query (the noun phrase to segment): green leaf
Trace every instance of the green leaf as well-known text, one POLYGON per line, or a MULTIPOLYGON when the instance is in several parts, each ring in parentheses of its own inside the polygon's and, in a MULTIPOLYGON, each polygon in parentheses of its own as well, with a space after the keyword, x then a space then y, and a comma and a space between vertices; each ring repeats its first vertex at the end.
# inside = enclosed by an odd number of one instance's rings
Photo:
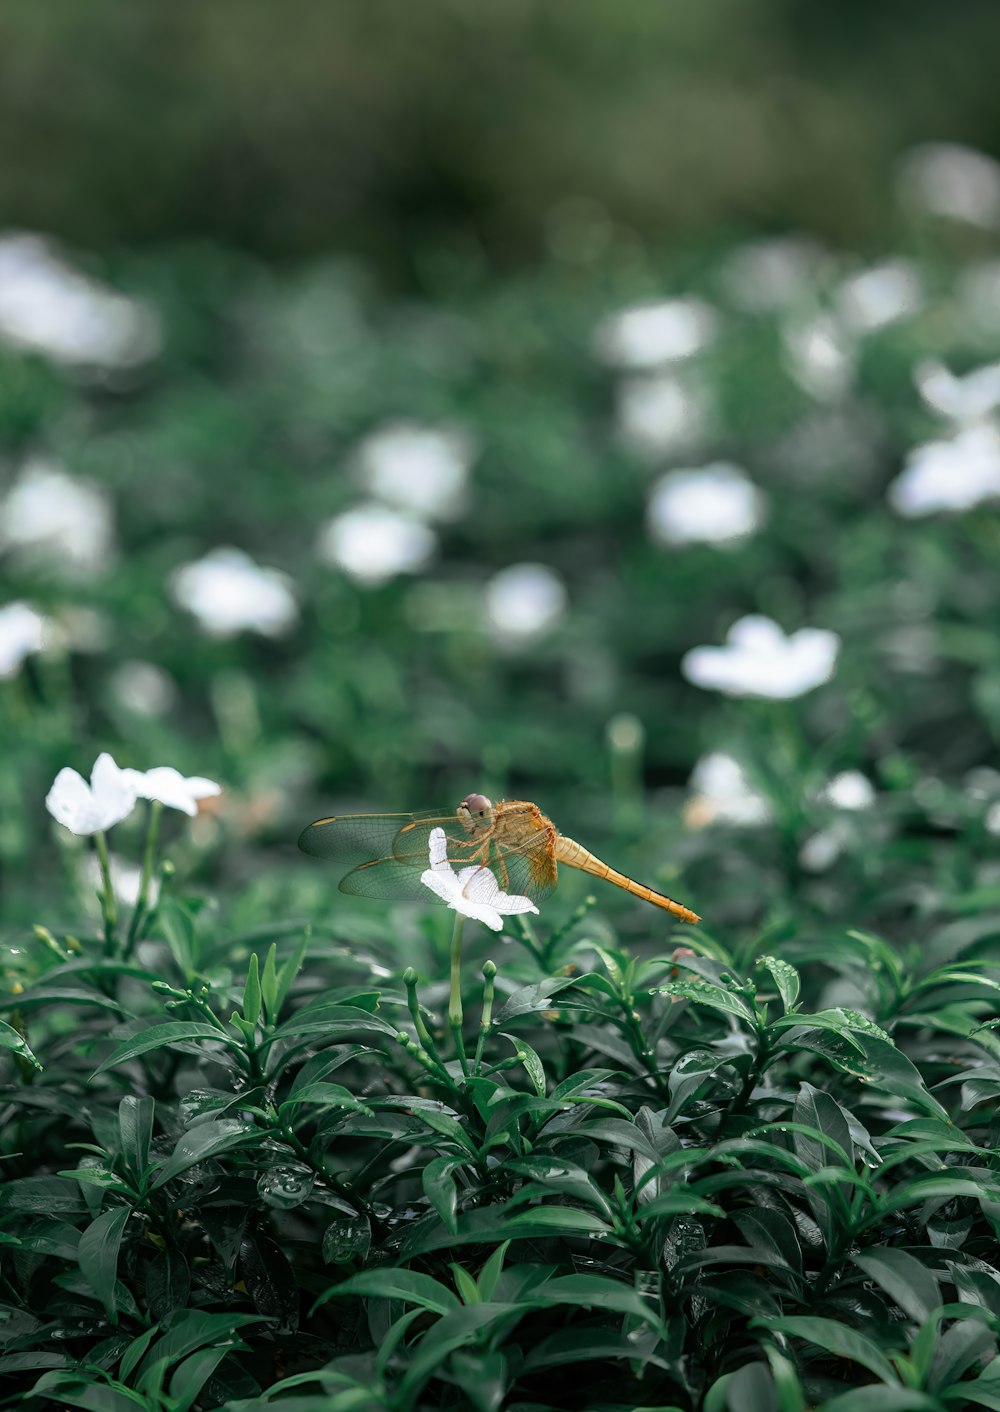
POLYGON ((137 1097, 129 1095, 121 1100, 118 1111, 119 1138, 124 1159, 136 1183, 140 1181, 148 1163, 150 1142, 152 1136, 155 1106, 153 1098, 147 1096, 137 1097))
POLYGON ((406 1269, 378 1269, 363 1272, 325 1291, 314 1303, 311 1313, 333 1298, 355 1295, 387 1299, 396 1299, 416 1304, 434 1313, 444 1314, 459 1307, 459 1299, 448 1287, 428 1275, 406 1269))
POLYGON ((292 952, 282 965, 277 975, 276 992, 273 1007, 269 1005, 269 1019, 274 1023, 284 1007, 293 983, 308 951, 312 936, 312 926, 306 926, 292 952))
POLYGON ((249 1026, 256 1026, 260 1018, 262 1003, 262 995, 259 977, 259 963, 257 954, 254 952, 250 955, 244 988, 242 1006, 242 1016, 249 1026))
POLYGON ((757 958, 754 967, 768 970, 774 981, 786 1013, 793 1009, 800 991, 800 979, 798 971, 788 963, 773 956, 765 955, 757 958))
POLYGON ((433 1159, 423 1168, 422 1181, 424 1193, 448 1230, 453 1234, 457 1234, 457 1191, 453 1175, 456 1168, 462 1165, 463 1159, 445 1155, 433 1159))
POLYGON ((688 1000, 735 1016, 748 1023, 756 1025, 756 1017, 753 1009, 741 995, 699 979, 695 980, 671 982, 658 988, 656 993, 688 1000))
POLYGON ((486 1302, 493 1300, 498 1282, 502 1271, 505 1257, 510 1244, 509 1240, 501 1243, 492 1253, 481 1270, 478 1281, 479 1292, 482 1300, 486 1302))
POLYGON ((553 1008, 551 1004, 551 998, 567 987, 576 983, 579 977, 549 977, 542 981, 521 988, 513 992, 494 1019, 494 1028, 503 1028, 512 1018, 535 1011, 553 1008))
POLYGON ((267 952, 261 979, 261 993, 267 1019, 273 1025, 277 1018, 278 981, 276 963, 277 944, 272 942, 267 952))
POLYGON ((91 1076, 91 1081, 100 1074, 141 1055, 159 1048, 189 1046, 196 1041, 210 1041, 236 1049, 240 1048, 239 1042, 209 1023, 176 1021, 157 1025, 125 1041, 106 1060, 101 1063, 91 1076))
POLYGON ((22 1035, 14 1028, 5 1022, 0 1021, 0 1048, 11 1050, 29 1063, 36 1069, 41 1071, 43 1066, 31 1051, 22 1035))
POLYGON ((537 1095, 544 1098, 546 1094, 546 1077, 544 1067, 538 1054, 528 1043, 516 1036, 505 1036, 512 1044, 528 1075, 537 1095))
POLYGON ((374 1110, 356 1098, 343 1086, 329 1083, 317 1082, 305 1086, 295 1091, 279 1107, 279 1116, 282 1121, 294 1119, 297 1105, 302 1104, 323 1108, 339 1108, 349 1111, 360 1112, 368 1116, 374 1116, 374 1110))
POLYGON ((922 1323, 941 1302, 939 1286, 935 1277, 918 1259, 903 1250, 889 1247, 876 1247, 850 1257, 854 1263, 881 1287, 906 1315, 918 1324, 922 1323))
POLYGON ((834 1319, 804 1316, 756 1318, 750 1321, 750 1328, 761 1327, 807 1341, 838 1357, 857 1363, 866 1368, 885 1383, 898 1386, 898 1378, 887 1357, 872 1340, 834 1319))
POLYGON ((78 1245, 77 1256, 81 1271, 103 1304, 112 1323, 118 1322, 115 1292, 119 1251, 126 1224, 132 1209, 123 1205, 104 1211, 83 1231, 78 1245))
POLYGON ((167 1160, 151 1184, 151 1189, 156 1190, 195 1165, 222 1152, 260 1142, 263 1135, 256 1126, 236 1120, 225 1119, 204 1122, 184 1133, 179 1140, 172 1154, 167 1160))

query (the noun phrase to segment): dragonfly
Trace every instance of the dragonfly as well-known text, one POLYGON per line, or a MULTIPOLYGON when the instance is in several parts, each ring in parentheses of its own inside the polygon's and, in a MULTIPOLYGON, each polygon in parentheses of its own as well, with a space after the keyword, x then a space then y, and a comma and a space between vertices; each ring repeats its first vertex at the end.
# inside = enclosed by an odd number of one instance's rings
POLYGON ((604 880, 694 925, 701 917, 686 906, 635 881, 609 866, 578 842, 561 833, 533 802, 517 800, 492 801, 483 794, 471 793, 450 813, 345 814, 317 820, 305 828, 297 842, 305 853, 351 866, 339 885, 343 893, 375 899, 436 901, 420 878, 428 868, 431 830, 442 829, 447 840, 447 860, 455 866, 481 866, 491 870, 501 890, 539 901, 556 887, 559 863, 604 880))

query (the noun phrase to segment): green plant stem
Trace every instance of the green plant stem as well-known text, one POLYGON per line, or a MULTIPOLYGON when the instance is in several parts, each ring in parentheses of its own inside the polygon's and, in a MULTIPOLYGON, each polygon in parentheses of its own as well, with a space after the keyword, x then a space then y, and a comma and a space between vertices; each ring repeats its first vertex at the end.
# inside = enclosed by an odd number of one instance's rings
POLYGON ((411 967, 408 967, 403 977, 407 992, 407 1003, 419 1045, 443 1078, 452 1086, 452 1082, 432 1035, 428 1029, 421 1013, 416 986, 416 974, 411 967))
POLYGON ((123 955, 126 960, 130 956, 138 938, 139 931, 148 911, 148 898, 155 860, 156 847, 163 808, 161 801, 153 800, 150 807, 139 888, 135 907, 131 919, 123 955))
POLYGON ((488 960, 483 966, 484 984, 482 1011, 477 1042, 473 1064, 473 1072, 479 1075, 485 1043, 491 1029, 493 1003, 494 999, 496 967, 492 961, 488 960))
POLYGON ((105 831, 96 831, 94 838, 102 879, 102 890, 101 901, 104 929, 104 956, 109 957, 114 956, 117 948, 117 907, 111 879, 110 859, 105 831))
POLYGON ((463 1010, 461 988, 461 954, 464 919, 461 913, 456 912, 451 948, 450 987, 448 1017, 454 1038, 456 1051, 464 1075, 468 1077, 470 1072, 464 1044, 463 1031, 463 1010))

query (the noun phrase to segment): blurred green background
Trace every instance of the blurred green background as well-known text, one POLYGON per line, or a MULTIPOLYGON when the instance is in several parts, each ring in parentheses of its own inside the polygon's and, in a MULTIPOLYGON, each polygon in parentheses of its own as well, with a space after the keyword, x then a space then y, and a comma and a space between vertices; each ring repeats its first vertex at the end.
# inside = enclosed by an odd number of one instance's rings
MULTIPOLYGON (((41 801, 61 765, 89 771, 99 748, 140 769, 167 763, 225 784, 221 806, 177 833, 173 855, 192 881, 228 887, 248 915, 329 904, 327 872, 293 854, 300 824, 345 803, 390 810, 452 804, 473 788, 534 798, 563 828, 723 923, 799 914, 819 928, 852 919, 885 926, 999 881, 989 811, 1000 790, 992 765, 1000 723, 995 482, 1000 482, 993 384, 955 380, 1000 358, 1000 93, 995 80, 1000 13, 992 3, 807 6, 784 0, 700 4, 388 3, 34 4, 11 0, 0 17, 0 605, 23 602, 46 618, 44 650, 19 653, 1 681, 0 842, 5 919, 14 927, 56 906, 68 924, 88 884, 67 882, 41 801), (837 632, 843 643, 834 681, 792 702, 732 701, 684 680, 681 659, 751 612, 837 632), (761 496, 754 528, 727 540, 662 527, 662 476, 721 462, 739 466, 761 496), (960 514, 904 511, 886 495, 927 443, 946 446, 937 480, 980 478, 960 514), (689 780, 699 758, 734 753, 765 804, 747 815, 689 780), (847 815, 822 790, 845 769, 864 773, 875 800, 847 815), (229 546, 278 578, 223 555, 209 584, 182 570, 229 546), (191 610, 207 596, 236 608, 227 630, 191 610), (614 319, 645 304, 661 311, 645 324, 614 319), (263 630, 238 626, 240 611, 264 613, 263 630)), ((138 835, 123 825, 115 845, 134 856, 138 835)))

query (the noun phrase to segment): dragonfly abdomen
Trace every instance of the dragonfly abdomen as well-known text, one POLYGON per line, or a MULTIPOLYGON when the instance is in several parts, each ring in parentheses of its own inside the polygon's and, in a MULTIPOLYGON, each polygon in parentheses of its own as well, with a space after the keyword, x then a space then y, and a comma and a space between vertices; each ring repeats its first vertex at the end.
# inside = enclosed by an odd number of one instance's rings
POLYGON ((670 912, 685 922, 696 923, 700 921, 700 917, 685 906, 633 880, 613 869, 576 841, 564 835, 558 834, 556 842, 556 860, 607 881, 618 887, 670 912))

